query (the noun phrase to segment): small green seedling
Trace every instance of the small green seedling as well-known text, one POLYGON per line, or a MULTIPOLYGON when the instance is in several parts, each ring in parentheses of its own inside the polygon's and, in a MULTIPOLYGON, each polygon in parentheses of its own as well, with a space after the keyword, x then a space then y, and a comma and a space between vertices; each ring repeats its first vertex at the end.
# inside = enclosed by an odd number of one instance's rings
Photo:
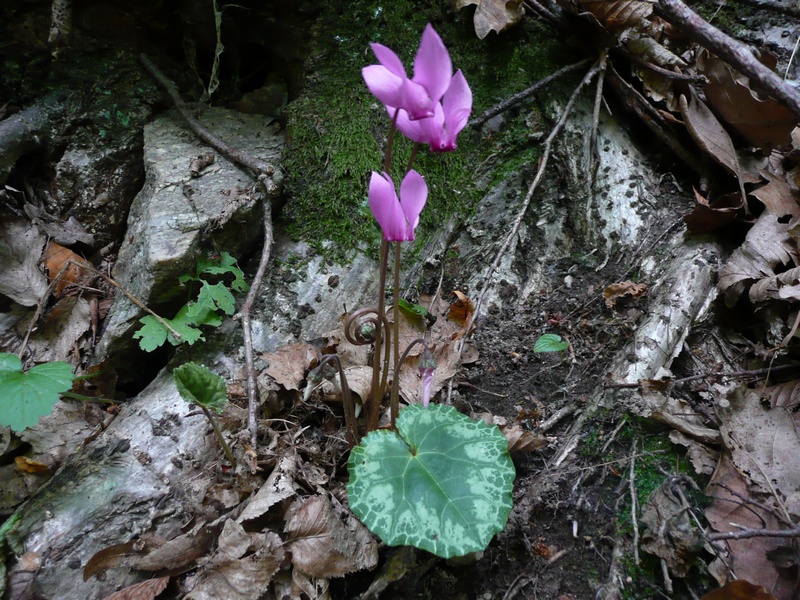
POLYGON ((231 290, 242 292, 248 289, 243 272, 238 267, 234 258, 225 251, 216 259, 204 259, 199 261, 194 275, 184 275, 179 278, 181 283, 198 282, 201 286, 196 300, 183 305, 173 319, 162 319, 182 337, 179 341, 155 316, 148 315, 140 319, 143 327, 134 333, 133 337, 140 340, 140 347, 147 352, 153 351, 168 341, 176 346, 182 343, 194 344, 197 340, 205 340, 200 327, 205 325, 216 327, 222 324, 223 320, 221 314, 232 315, 235 309, 235 299, 231 290), (219 282, 213 284, 206 280, 209 276, 233 275, 234 279, 230 284, 219 282))
POLYGON ((499 429, 463 415, 450 406, 435 404, 427 408, 414 403, 400 412, 396 431, 376 430, 369 433, 351 453, 348 464, 350 479, 347 489, 350 508, 369 529, 389 545, 412 545, 444 558, 460 556, 485 549, 495 534, 504 529, 511 507, 515 468, 508 452, 508 442, 499 429))
POLYGON ((227 389, 223 378, 201 365, 191 362, 178 366, 172 373, 178 390, 182 397, 188 402, 197 404, 208 418, 228 460, 235 467, 236 463, 231 450, 223 436, 211 411, 222 412, 227 402, 227 389))
POLYGON ((0 425, 9 426, 13 430, 19 432, 36 424, 40 418, 51 412, 61 393, 66 392, 71 389, 75 377, 69 364, 62 362, 51 362, 38 365, 23 373, 21 361, 16 355, 8 353, 0 353, 0 425))
POLYGON ((569 343, 556 334, 544 334, 539 337, 535 343, 533 352, 540 353, 561 352, 565 350, 569 347, 569 343))
POLYGON ((412 321, 421 323, 423 319, 426 321, 429 326, 432 325, 435 320, 435 316, 427 310, 424 306, 410 302, 402 298, 398 298, 398 304, 401 311, 403 313, 412 321))

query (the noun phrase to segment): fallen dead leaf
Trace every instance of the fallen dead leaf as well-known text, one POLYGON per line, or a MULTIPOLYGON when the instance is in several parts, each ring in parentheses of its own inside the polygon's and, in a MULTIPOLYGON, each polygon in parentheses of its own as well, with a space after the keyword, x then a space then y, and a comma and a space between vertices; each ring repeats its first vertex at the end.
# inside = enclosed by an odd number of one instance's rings
POLYGON ((305 378, 305 373, 318 364, 318 353, 315 347, 307 343, 301 342, 280 347, 274 352, 262 354, 261 358, 270 365, 264 370, 267 374, 274 378, 276 382, 288 390, 299 390, 301 381, 305 378))
POLYGON ((260 517, 264 514, 273 506, 279 502, 295 495, 296 491, 295 477, 299 466, 299 458, 296 453, 287 453, 282 456, 270 475, 236 521, 240 523, 260 517))
POLYGON ((0 294, 6 296, 22 306, 31 307, 40 302, 47 288, 47 281, 39 269, 38 264, 42 249, 46 243, 46 238, 36 227, 26 220, 20 219, 4 219, 0 224, 0 294))
POLYGON ((477 5, 473 18, 475 31, 478 38, 483 39, 492 31, 499 33, 518 23, 524 15, 524 9, 522 0, 456 0, 455 5, 456 10, 472 5, 477 5))
POLYGON ((709 593, 704 595, 700 600, 778 600, 761 586, 755 585, 745 580, 739 579, 734 581, 729 582, 722 587, 709 593))
POLYGON ((105 600, 153 600, 165 590, 169 582, 170 576, 165 576, 134 584, 122 589, 106 597, 105 600))
POLYGON ((340 577, 348 573, 364 569, 373 569, 377 564, 378 556, 377 545, 368 530, 348 511, 341 509, 342 517, 337 514, 327 496, 316 495, 308 498, 296 500, 287 511, 284 531, 291 536, 287 545, 292 554, 292 562, 296 569, 314 577, 323 578, 340 577))
POLYGON ((629 281, 624 281, 611 284, 606 287, 603 292, 603 296, 607 308, 614 308, 617 301, 623 298, 628 297, 635 299, 640 299, 646 295, 648 288, 646 284, 636 283, 629 281))
POLYGON ((15 457, 15 462, 18 469, 23 472, 31 474, 50 474, 50 469, 48 465, 28 458, 23 456, 15 457))
POLYGON ((53 291, 55 297, 63 297, 71 286, 79 288, 90 287, 96 276, 89 269, 93 269, 93 265, 68 248, 51 241, 43 253, 42 257, 48 277, 51 282, 60 274, 60 278, 53 291))

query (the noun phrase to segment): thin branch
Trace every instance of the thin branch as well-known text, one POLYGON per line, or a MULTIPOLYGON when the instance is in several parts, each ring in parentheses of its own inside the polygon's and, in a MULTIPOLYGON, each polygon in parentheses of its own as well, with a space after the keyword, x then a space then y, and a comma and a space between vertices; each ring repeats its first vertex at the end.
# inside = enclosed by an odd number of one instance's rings
POLYGON ((748 538, 759 537, 786 538, 800 537, 800 526, 793 529, 780 530, 758 529, 744 528, 738 531, 730 532, 716 532, 706 534, 707 539, 711 541, 748 539, 748 538))
POLYGON ((551 83, 557 79, 563 76, 579 69, 589 64, 593 60, 589 58, 582 61, 564 67, 533 84, 532 86, 506 99, 484 113, 479 117, 470 121, 469 126, 474 129, 479 127, 493 117, 520 103, 537 92, 541 88, 551 83))
POLYGON ((657 0, 655 7, 667 20, 680 28, 681 32, 711 51, 774 97, 782 102, 800 118, 800 92, 788 85, 776 74, 760 62, 748 47, 725 34, 708 23, 679 0, 657 0))

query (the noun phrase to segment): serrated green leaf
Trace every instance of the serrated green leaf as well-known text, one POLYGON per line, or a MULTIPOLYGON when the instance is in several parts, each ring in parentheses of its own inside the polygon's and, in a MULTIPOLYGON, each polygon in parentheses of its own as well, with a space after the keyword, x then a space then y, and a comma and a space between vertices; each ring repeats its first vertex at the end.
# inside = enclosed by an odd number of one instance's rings
POLYGON ((352 452, 348 464, 350 481, 347 487, 350 508, 372 532, 378 534, 387 545, 411 545, 447 558, 485 549, 493 536, 504 528, 512 505, 512 492, 515 470, 508 452, 508 442, 499 430, 480 421, 473 421, 450 406, 433 405, 426 409, 416 403, 401 411, 395 432, 382 430, 370 432, 352 452))
POLYGON ((233 274, 234 280, 229 287, 238 291, 246 291, 248 287, 242 271, 236 264, 236 260, 227 252, 222 252, 219 258, 215 260, 203 259, 198 264, 198 277, 202 274, 233 274))
POLYGON ((41 417, 50 413, 54 404, 58 401, 60 393, 68 391, 72 386, 74 376, 70 365, 63 362, 54 362, 38 365, 24 373, 18 356, 0 352, 0 425, 9 426, 15 431, 21 431, 36 424, 41 417))
MULTIPOLYGON (((181 335, 180 341, 173 336, 164 325, 151 315, 147 315, 139 320, 144 326, 133 334, 133 339, 139 339, 140 347, 147 352, 151 352, 162 345, 168 340, 171 344, 176 346, 182 343, 194 344, 196 341, 205 339, 197 326, 204 324, 212 324, 214 319, 208 319, 204 322, 200 319, 193 319, 188 314, 191 305, 184 305, 173 319, 163 319, 181 335)), ((212 312, 218 322, 213 324, 219 325, 222 321, 212 312)))
POLYGON ((535 343, 533 352, 537 353, 554 352, 561 352, 569 347, 569 342, 565 341, 559 336, 555 334, 544 334, 539 337, 535 343))
POLYGON ((234 313, 235 305, 235 298, 228 288, 224 283, 218 283, 213 285, 203 281, 197 300, 190 305, 190 309, 188 315, 192 318, 197 318, 202 315, 204 319, 209 317, 208 313, 220 310, 229 315, 234 313))
POLYGON ((191 362, 179 366, 172 372, 178 391, 187 402, 193 402, 218 412, 222 411, 227 401, 227 389, 223 378, 201 365, 191 362))

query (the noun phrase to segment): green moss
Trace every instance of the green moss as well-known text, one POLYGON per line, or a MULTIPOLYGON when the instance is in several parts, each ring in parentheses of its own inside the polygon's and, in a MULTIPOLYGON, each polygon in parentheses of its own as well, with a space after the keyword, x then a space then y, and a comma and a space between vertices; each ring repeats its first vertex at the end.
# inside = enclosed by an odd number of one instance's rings
MULTIPOLYGON (((293 237, 321 245, 324 240, 333 240, 336 258, 354 247, 378 248, 379 233, 367 205, 367 189, 370 171, 382 169, 383 146, 390 120, 384 108, 370 95, 361 77, 361 68, 376 62, 368 44, 377 41, 394 49, 410 70, 424 25, 430 21, 447 44, 455 69, 462 69, 472 89, 474 100, 473 117, 557 69, 548 55, 549 42, 541 28, 529 22, 499 36, 492 34, 485 40, 478 40, 474 33, 471 9, 447 13, 441 2, 371 1, 341 3, 339 14, 328 3, 315 29, 306 90, 287 109, 287 148, 284 160, 289 200, 283 212, 286 228, 293 237)), ((532 142, 530 122, 539 120, 529 107, 508 116, 502 128, 492 137, 467 129, 461 133, 457 152, 435 155, 422 148, 413 166, 425 176, 431 193, 418 230, 418 249, 438 226, 454 214, 467 218, 483 193, 476 185, 476 172, 488 173, 490 182, 538 157, 538 145, 532 142)), ((399 185, 411 148, 411 143, 397 135, 391 175, 399 185)))

